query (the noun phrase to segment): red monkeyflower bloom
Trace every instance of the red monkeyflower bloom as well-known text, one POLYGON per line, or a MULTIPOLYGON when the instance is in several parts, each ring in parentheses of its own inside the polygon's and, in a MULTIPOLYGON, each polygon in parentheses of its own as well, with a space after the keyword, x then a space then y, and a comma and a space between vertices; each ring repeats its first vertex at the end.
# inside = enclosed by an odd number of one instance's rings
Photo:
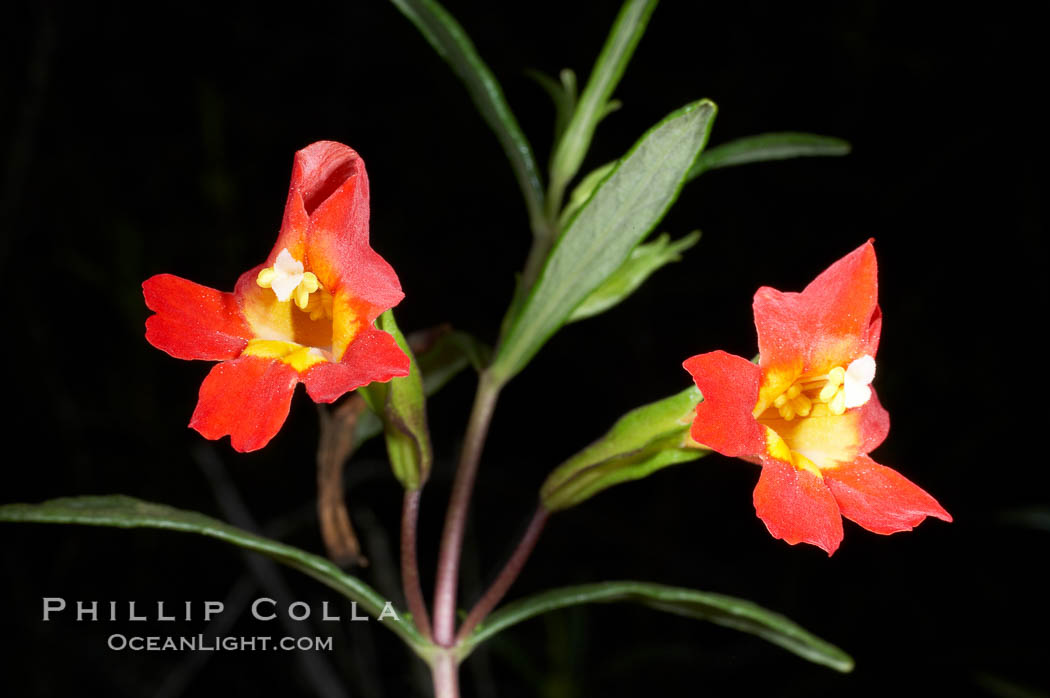
POLYGON ((353 389, 374 381, 386 381, 409 373, 409 360, 390 335, 372 326, 377 316, 404 298, 395 270, 369 246, 369 189, 364 163, 354 150, 335 142, 317 142, 296 153, 289 193, 277 241, 265 262, 241 275, 232 293, 221 292, 169 274, 156 275, 143 283, 146 305, 156 313, 146 321, 146 340, 175 358, 220 361, 205 378, 189 425, 210 440, 230 435, 233 448, 243 452, 262 449, 279 430, 287 416, 294 389, 301 381, 314 402, 331 402, 353 389))
POLYGON ((842 515, 874 533, 887 534, 911 529, 930 515, 951 522, 951 517, 929 494, 892 469, 878 464, 867 455, 887 437, 890 418, 871 388, 881 327, 881 313, 877 301, 877 263, 871 240, 829 267, 800 293, 784 293, 765 286, 756 292, 753 305, 760 355, 760 364, 720 351, 695 356, 683 362, 705 399, 698 405, 690 434, 695 441, 727 456, 740 457, 761 464, 762 470, 754 495, 755 510, 773 536, 793 544, 808 542, 832 554, 843 540, 842 515))

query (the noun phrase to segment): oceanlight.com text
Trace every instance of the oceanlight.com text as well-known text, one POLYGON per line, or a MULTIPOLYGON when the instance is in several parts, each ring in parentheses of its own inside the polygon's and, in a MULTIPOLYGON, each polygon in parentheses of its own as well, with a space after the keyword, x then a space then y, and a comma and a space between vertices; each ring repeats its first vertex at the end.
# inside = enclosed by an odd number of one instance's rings
POLYGON ((213 651, 331 651, 333 647, 333 637, 251 636, 227 636, 207 637, 202 634, 182 636, 145 636, 114 633, 107 638, 107 645, 110 650, 139 652, 144 651, 213 651))

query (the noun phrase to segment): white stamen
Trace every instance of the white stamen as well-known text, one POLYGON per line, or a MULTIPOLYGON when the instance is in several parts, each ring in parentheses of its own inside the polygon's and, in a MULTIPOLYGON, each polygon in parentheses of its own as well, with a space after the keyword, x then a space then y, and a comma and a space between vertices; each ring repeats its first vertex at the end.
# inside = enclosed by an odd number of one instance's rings
POLYGON ((876 366, 874 358, 869 355, 864 355, 849 364, 846 370, 843 385, 845 396, 845 405, 847 409, 862 406, 870 400, 872 393, 870 385, 875 376, 876 366))
POLYGON ((276 295, 279 301, 284 302, 288 301, 303 279, 304 275, 304 266, 302 262, 295 259, 286 247, 277 256, 274 267, 276 275, 271 282, 270 287, 276 295))

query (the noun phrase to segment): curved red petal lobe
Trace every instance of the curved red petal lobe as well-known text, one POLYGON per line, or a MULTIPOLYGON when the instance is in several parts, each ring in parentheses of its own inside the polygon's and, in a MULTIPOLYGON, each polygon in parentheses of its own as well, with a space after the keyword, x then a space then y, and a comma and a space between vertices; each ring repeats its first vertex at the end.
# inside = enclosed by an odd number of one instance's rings
POLYGON ((724 455, 735 457, 757 454, 765 451, 765 429, 753 418, 752 411, 756 405, 761 374, 759 367, 741 357, 722 351, 717 351, 690 357, 682 365, 692 376, 704 399, 697 407, 690 435, 694 440, 724 455))
POLYGON ((862 353, 875 357, 877 352, 881 336, 882 318, 881 307, 876 304, 862 341, 862 353))
POLYGON ((306 254, 306 238, 309 227, 309 218, 306 213, 301 192, 297 182, 302 179, 301 165, 296 161, 293 165, 292 181, 287 198, 280 228, 277 239, 266 260, 262 267, 273 267, 281 251, 287 249, 294 259, 302 261, 306 254))
POLYGON ((868 456, 862 454, 852 463, 823 471, 825 480, 841 511, 842 515, 870 531, 881 534, 889 534, 913 529, 929 515, 950 522, 952 518, 933 497, 896 471, 875 462, 868 456))
MULTIPOLYGON (((292 175, 281 228, 277 241, 267 260, 267 266, 272 266, 281 250, 287 248, 294 258, 301 261, 307 257, 307 240, 312 214, 319 206, 354 175, 356 164, 359 159, 353 150, 342 144, 330 141, 319 141, 296 152, 293 162, 292 175)), ((367 200, 366 196, 365 215, 367 226, 367 200)))
POLYGON ((303 374, 302 379, 311 398, 316 402, 331 403, 349 391, 373 382, 385 382, 395 377, 409 375, 410 358, 403 352, 389 333, 370 327, 362 330, 348 347, 341 362, 335 363, 328 362, 315 365, 303 374))
POLYGON ((758 516, 765 524, 771 535, 793 545, 802 542, 820 547, 830 555, 838 548, 843 536, 842 522, 838 505, 821 477, 807 470, 801 470, 786 462, 766 456, 762 457, 762 469, 759 481, 754 492, 754 505, 758 516))
POLYGON ((802 309, 822 333, 851 338, 856 337, 865 337, 877 306, 877 261, 873 245, 870 240, 833 264, 806 287, 800 295, 802 309))
POLYGON ((391 265, 366 244, 355 246, 344 244, 336 235, 322 234, 319 230, 317 235, 311 235, 309 242, 311 265, 318 277, 322 279, 326 276, 335 280, 331 287, 337 291, 344 291, 364 309, 364 321, 371 323, 383 312, 397 305, 404 297, 400 282, 391 265))
POLYGON ((785 293, 765 286, 755 293, 753 306, 763 368, 793 363, 802 357, 805 372, 822 372, 835 366, 844 365, 866 353, 873 354, 877 345, 882 316, 877 312, 877 264, 873 244, 870 240, 826 269, 800 293, 785 293))
POLYGON ((243 453, 263 448, 277 433, 288 416, 291 398, 300 375, 290 366, 276 360, 252 356, 242 358, 217 364, 204 380, 200 389, 199 400, 189 425, 206 438, 214 440, 229 434, 234 449, 243 453))
POLYGON ((753 301, 753 312, 757 333, 761 367, 768 370, 773 369, 789 375, 786 387, 805 370, 806 345, 799 327, 800 320, 796 300, 798 293, 783 293, 770 287, 761 287, 756 291, 753 301))
POLYGON ((364 320, 370 324, 382 312, 396 305, 404 296, 397 276, 392 267, 369 246, 369 184, 364 162, 354 150, 339 144, 324 141, 305 150, 318 149, 309 160, 329 178, 311 196, 304 199, 310 222, 307 244, 307 257, 310 268, 332 293, 342 292, 353 297, 365 310, 364 320))
POLYGON ((287 249, 294 259, 301 261, 306 257, 306 243, 309 226, 309 218, 306 213, 301 193, 294 185, 297 173, 293 169, 293 187, 289 191, 277 240, 262 267, 272 267, 276 262, 278 256, 282 250, 287 249))
POLYGON ((253 334, 241 314, 234 294, 221 292, 170 274, 160 274, 146 280, 142 285, 146 306, 156 313, 146 320, 146 339, 152 345, 178 359, 224 360, 238 357, 253 334))
POLYGON ((869 453, 883 443, 888 435, 890 427, 890 418, 887 410, 882 406, 874 389, 872 389, 871 396, 867 403, 856 409, 861 413, 858 427, 860 434, 860 453, 869 453))
MULTIPOLYGON (((301 176, 295 183, 302 195, 306 213, 312 217, 315 211, 351 178, 363 171, 364 166, 358 154, 350 147, 336 141, 318 141, 298 151, 295 156, 295 166, 301 170, 301 176)), ((365 200, 367 204, 367 186, 365 200)))

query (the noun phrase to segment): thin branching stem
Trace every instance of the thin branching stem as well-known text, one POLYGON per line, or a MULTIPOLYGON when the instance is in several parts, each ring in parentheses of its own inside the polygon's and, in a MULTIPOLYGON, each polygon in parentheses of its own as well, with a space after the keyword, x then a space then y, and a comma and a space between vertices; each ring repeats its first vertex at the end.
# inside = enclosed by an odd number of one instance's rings
POLYGON ((434 619, 433 636, 436 643, 443 647, 452 647, 455 634, 455 618, 460 560, 469 506, 481 454, 501 386, 483 372, 480 380, 456 472, 445 520, 440 547, 434 598, 434 619))
POLYGON ((428 612, 421 586, 417 554, 417 531, 421 489, 406 491, 404 495, 401 525, 401 542, 400 559, 403 590, 409 610, 412 614, 414 623, 424 637, 430 641, 432 634, 428 612))
POLYGON ((458 661, 452 652, 443 652, 431 658, 431 670, 434 688, 434 698, 459 698, 458 677, 458 661))
POLYGON ((521 540, 492 584, 475 605, 461 626, 456 638, 457 645, 469 637, 474 628, 488 616, 502 599, 516 580, 535 546, 548 518, 549 513, 540 503, 521 540))

